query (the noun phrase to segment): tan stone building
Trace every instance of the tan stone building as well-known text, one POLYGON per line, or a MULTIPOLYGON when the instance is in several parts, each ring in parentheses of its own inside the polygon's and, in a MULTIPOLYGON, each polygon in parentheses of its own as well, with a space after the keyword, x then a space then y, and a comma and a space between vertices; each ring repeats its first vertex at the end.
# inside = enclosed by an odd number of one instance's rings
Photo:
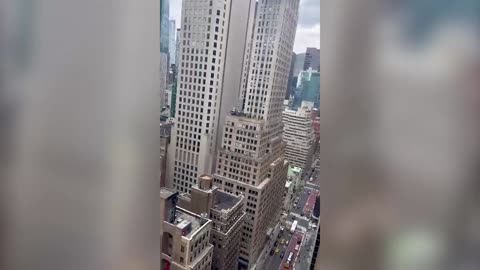
POLYGON ((297 24, 299 0, 279 0, 275 1, 257 1, 256 11, 248 35, 248 46, 244 60, 239 105, 224 119, 222 144, 218 152, 216 167, 215 184, 228 193, 245 195, 246 218, 243 229, 240 250, 240 262, 249 269, 253 268, 258 258, 279 220, 283 203, 283 197, 289 162, 284 157, 285 145, 282 141, 283 125, 282 120, 283 102, 287 88, 293 47, 297 24))
POLYGON ((211 235, 212 221, 194 213, 177 206, 178 194, 166 188, 161 188, 160 193, 160 249, 161 247, 160 269, 183 270, 208 270, 212 269, 212 261, 213 247, 209 242, 211 235))
POLYGON ((240 248, 240 260, 243 265, 250 267, 254 264, 279 219, 283 202, 283 197, 289 163, 283 157, 284 145, 276 133, 264 128, 265 121, 246 118, 241 116, 228 116, 226 124, 225 137, 223 148, 218 157, 218 168, 215 177, 215 184, 225 191, 232 194, 244 194, 246 198, 245 203, 246 218, 244 223, 240 248))
POLYGON ((303 107, 296 110, 285 109, 283 113, 283 122, 284 126, 283 133, 283 139, 286 144, 285 156, 292 166, 300 167, 305 170, 309 170, 310 169, 315 148, 315 136, 312 124, 312 114, 311 110, 305 107, 303 107))
POLYGON ((210 242, 214 247, 212 266, 212 270, 224 270, 237 269, 239 258, 239 248, 241 239, 241 235, 245 214, 243 205, 245 200, 243 195, 234 195, 224 192, 213 185, 213 178, 209 175, 201 175, 198 180, 199 185, 192 185, 190 196, 183 196, 179 197, 179 205, 197 214, 209 217, 213 222, 210 242))

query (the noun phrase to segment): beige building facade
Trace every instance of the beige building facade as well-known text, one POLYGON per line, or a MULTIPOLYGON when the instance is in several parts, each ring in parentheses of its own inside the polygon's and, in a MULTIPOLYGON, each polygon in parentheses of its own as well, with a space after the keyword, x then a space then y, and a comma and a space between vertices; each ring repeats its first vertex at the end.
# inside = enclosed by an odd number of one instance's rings
POLYGON ((224 270, 237 269, 239 260, 239 250, 244 219, 245 218, 244 205, 244 195, 233 195, 219 189, 213 185, 213 180, 212 176, 204 174, 199 177, 197 185, 192 185, 190 196, 184 195, 179 197, 179 205, 183 208, 187 209, 199 215, 208 216, 212 221, 212 230, 210 242, 214 246, 212 265, 212 270, 224 270))
POLYGON ((305 170, 309 170, 311 166, 313 156, 315 149, 315 136, 312 124, 312 113, 310 109, 302 107, 296 110, 285 109, 283 113, 283 122, 284 126, 283 139, 286 144, 286 149, 285 156, 292 166, 300 167, 305 170))
POLYGON ((194 213, 177 206, 178 193, 165 188, 161 188, 160 193, 160 246, 161 248, 160 269, 183 270, 208 270, 212 269, 213 246, 209 242, 211 235, 212 221, 194 213))
POLYGON ((178 57, 178 64, 175 125, 172 132, 172 142, 169 151, 168 163, 167 186, 183 193, 190 193, 191 187, 197 183, 197 176, 206 173, 212 173, 216 157, 216 152, 219 145, 217 141, 221 136, 223 118, 237 101, 242 72, 243 57, 246 46, 248 20, 254 12, 255 0, 211 0, 207 1, 189 0, 182 0, 181 32, 179 48, 176 53, 178 57))
POLYGON ((257 2, 255 15, 248 33, 247 48, 244 63, 239 105, 226 116, 223 128, 223 136, 216 163, 215 185, 230 194, 243 194, 246 198, 245 203, 246 219, 244 223, 240 248, 240 262, 250 270, 254 265, 279 220, 283 203, 283 198, 289 162, 284 158, 285 146, 282 140, 283 125, 282 121, 283 103, 287 87, 294 40, 297 24, 299 0, 288 0, 266 1, 262 0, 257 2))

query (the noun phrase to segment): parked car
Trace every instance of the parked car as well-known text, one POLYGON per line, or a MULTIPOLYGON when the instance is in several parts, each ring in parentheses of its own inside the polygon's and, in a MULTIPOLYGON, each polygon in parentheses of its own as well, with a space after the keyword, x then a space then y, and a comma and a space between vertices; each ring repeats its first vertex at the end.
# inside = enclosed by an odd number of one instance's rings
POLYGON ((280 253, 280 258, 282 258, 282 260, 285 254, 285 251, 282 251, 281 255, 280 253))
POLYGON ((277 247, 278 245, 278 241, 275 241, 274 243, 274 247, 277 247))

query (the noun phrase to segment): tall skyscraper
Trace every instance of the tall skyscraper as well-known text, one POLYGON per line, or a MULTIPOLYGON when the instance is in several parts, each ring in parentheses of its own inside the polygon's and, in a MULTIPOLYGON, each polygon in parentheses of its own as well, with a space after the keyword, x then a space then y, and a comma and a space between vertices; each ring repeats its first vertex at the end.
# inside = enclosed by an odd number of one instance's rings
POLYGON ((179 52, 181 37, 181 28, 177 28, 176 31, 176 36, 175 53, 175 59, 174 59, 176 67, 178 68, 179 62, 178 58, 179 54, 178 52, 179 52))
POLYGON ((173 65, 175 64, 176 55, 175 57, 176 51, 176 21, 174 20, 169 20, 169 43, 168 47, 169 53, 169 68, 173 65))
POLYGON ((224 0, 199 1, 194 0, 184 0, 182 4, 181 35, 180 49, 176 52, 179 58, 176 91, 175 125, 172 134, 172 150, 169 157, 169 186, 180 192, 190 192, 191 186, 197 183, 197 177, 204 173, 212 173, 216 154, 217 142, 219 127, 224 124, 218 120, 235 104, 241 79, 243 57, 246 44, 246 37, 248 21, 255 5, 255 0, 242 1, 224 0))
POLYGON ((168 65, 169 41, 169 0, 160 0, 160 87, 159 91, 160 101, 160 112, 165 105, 166 99, 167 80, 169 69, 168 65))
POLYGON ((310 68, 311 68, 316 71, 320 71, 320 49, 314 48, 309 48, 311 47, 307 48, 305 55, 303 70, 307 70, 310 68))
POLYGON ((305 53, 299 53, 295 55, 294 66, 293 70, 293 74, 294 76, 298 76, 298 75, 303 69, 305 61, 305 53))
POLYGON ((316 71, 310 68, 308 70, 300 72, 297 79, 297 87, 294 92, 294 99, 292 107, 295 109, 299 108, 302 102, 306 101, 307 102, 312 102, 315 108, 320 108, 320 72, 316 71))
POLYGON ((173 82, 172 83, 171 97, 170 102, 171 100, 170 107, 170 117, 175 118, 176 114, 176 102, 177 90, 178 72, 178 68, 179 60, 178 60, 181 36, 180 33, 181 33, 180 28, 176 28, 175 53, 175 57, 174 61, 175 65, 175 70, 172 72, 175 72, 175 78, 173 82))
POLYGON ((288 85, 285 97, 286 100, 289 99, 291 92, 295 89, 296 81, 295 76, 297 76, 297 74, 294 74, 294 69, 295 65, 296 55, 293 51, 292 53, 292 56, 289 74, 288 85))
POLYGON ((257 6, 253 26, 249 31, 249 47, 244 62, 245 64, 239 109, 233 111, 225 118, 224 133, 221 149, 219 150, 215 178, 215 184, 225 191, 234 194, 244 194, 246 198, 245 204, 247 216, 244 225, 240 250, 240 262, 250 268, 254 265, 274 227, 279 220, 282 202, 282 197, 287 176, 288 164, 284 157, 285 145, 282 141, 283 126, 282 121, 283 102, 288 82, 288 78, 297 24, 299 0, 285 0, 267 1, 263 0, 257 2, 257 6))

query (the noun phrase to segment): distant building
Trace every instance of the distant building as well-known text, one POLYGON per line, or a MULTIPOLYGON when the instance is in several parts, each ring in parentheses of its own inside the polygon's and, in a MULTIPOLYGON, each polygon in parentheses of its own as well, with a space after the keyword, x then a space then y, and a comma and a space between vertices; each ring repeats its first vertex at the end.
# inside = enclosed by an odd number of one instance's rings
POLYGON ((301 71, 298 76, 297 84, 297 88, 294 92, 294 99, 292 107, 294 110, 300 107, 301 103, 305 101, 313 103, 313 107, 320 108, 320 73, 310 68, 305 71, 301 71))
POLYGON ((200 175, 197 185, 192 186, 190 196, 184 195, 179 197, 179 205, 184 208, 197 214, 206 216, 213 221, 212 234, 210 242, 214 247, 212 265, 212 269, 219 270, 238 269, 239 250, 241 238, 241 233, 245 216, 244 207, 244 196, 240 194, 238 195, 229 194, 219 189, 212 184, 213 178, 209 175, 200 175))
POLYGON ((175 64, 176 54, 176 24, 175 20, 169 20, 169 48, 168 46, 169 54, 169 68, 173 65, 175 64))
POLYGON ((169 69, 169 33, 169 0, 160 0, 160 62, 160 79, 159 100, 159 104, 161 112, 165 106, 166 100, 166 96, 167 84, 169 69))
POLYGON ((298 73, 294 73, 295 62, 296 58, 296 55, 293 51, 292 53, 292 57, 291 62, 289 75, 288 82, 288 87, 286 92, 285 99, 289 99, 290 96, 292 91, 294 91, 296 84, 296 80, 295 78, 298 73))
POLYGON ((212 264, 213 246, 209 242, 211 237, 212 221, 206 218, 181 208, 177 206, 178 197, 178 193, 165 188, 160 188, 160 246, 161 248, 160 269, 165 270, 169 269, 182 270, 212 270, 212 264))
POLYGON ((160 0, 160 52, 163 53, 168 53, 169 51, 169 0, 160 0))
POLYGON ((302 168, 293 166, 294 165, 290 165, 288 169, 288 173, 287 176, 288 180, 292 182, 294 184, 295 188, 295 189, 299 188, 301 180, 302 180, 302 174, 304 170, 302 168))
POLYGON ((170 117, 175 118, 176 114, 176 102, 178 83, 177 84, 178 78, 178 70, 180 50, 179 51, 180 46, 181 34, 181 29, 177 27, 176 31, 175 60, 174 58, 175 64, 173 68, 172 67, 172 71, 174 78, 172 84, 170 96, 170 117))
POLYGON ((176 36, 175 53, 175 57, 174 62, 176 67, 178 68, 179 64, 180 47, 181 35, 181 28, 177 28, 176 31, 176 36))
POLYGON ((310 68, 311 68, 316 71, 320 71, 320 49, 314 48, 310 48, 310 47, 306 50, 303 68, 303 70, 307 70, 310 68))
POLYGON ((296 110, 285 109, 283 113, 283 122, 284 126, 283 133, 283 140, 286 144, 285 157, 290 163, 293 166, 299 167, 305 170, 309 169, 311 165, 313 153, 314 153, 315 139, 312 126, 311 111, 305 108, 300 108, 296 110))
POLYGON ((160 175, 160 187, 165 187, 166 185, 166 169, 167 161, 166 163, 167 155, 167 151, 170 141, 172 122, 160 122, 160 175))
POLYGON ((294 200, 294 196, 295 192, 299 189, 300 179, 301 181, 302 169, 300 169, 302 168, 289 166, 288 170, 287 179, 286 183, 285 184, 283 209, 286 211, 290 211, 292 206, 292 201, 294 200))
POLYGON ((299 53, 295 55, 294 65, 293 69, 293 73, 295 77, 303 70, 304 70, 305 53, 299 53))

